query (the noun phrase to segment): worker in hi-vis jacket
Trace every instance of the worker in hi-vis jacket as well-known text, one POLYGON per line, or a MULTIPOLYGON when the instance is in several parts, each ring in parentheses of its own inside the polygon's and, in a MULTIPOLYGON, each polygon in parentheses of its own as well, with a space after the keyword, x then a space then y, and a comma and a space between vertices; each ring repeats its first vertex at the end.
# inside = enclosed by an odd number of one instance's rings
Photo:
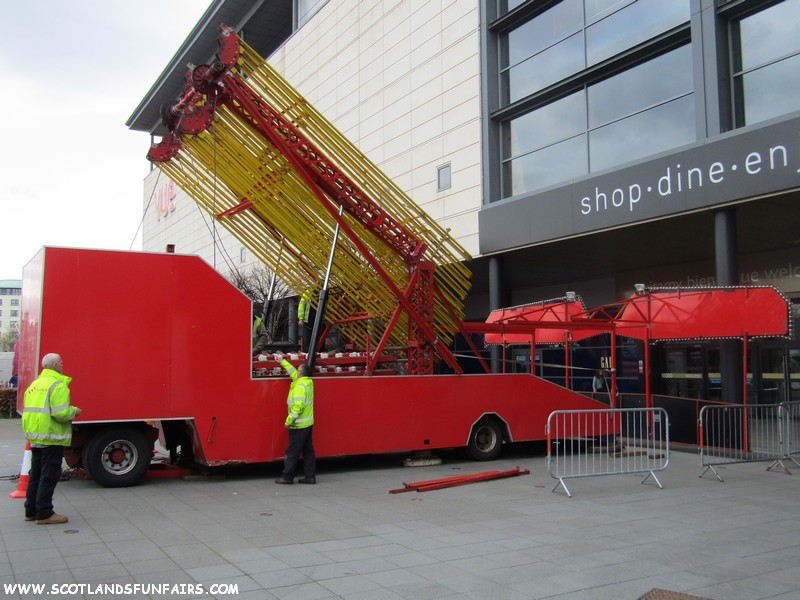
POLYGON ((311 305, 311 301, 314 294, 314 290, 308 287, 303 293, 298 304, 297 312, 298 324, 300 330, 300 334, 302 342, 302 351, 309 353, 310 351, 309 346, 310 344, 314 319, 316 314, 311 305))
POLYGON ((303 458, 304 477, 299 479, 297 483, 310 484, 316 484, 316 463, 312 437, 314 418, 314 383, 311 377, 311 368, 305 363, 296 368, 284 358, 282 354, 276 354, 276 358, 292 380, 287 398, 288 414, 284 424, 289 432, 289 441, 285 454, 282 476, 275 481, 279 484, 293 484, 295 470, 301 454, 303 458))
POLYGON ((42 358, 42 371, 25 392, 22 419, 22 429, 31 447, 31 465, 25 503, 25 521, 35 521, 39 524, 61 524, 69 522, 66 516, 55 513, 53 505, 53 494, 62 474, 62 464, 65 447, 70 446, 72 438, 72 420, 82 413, 81 409, 71 404, 69 385, 73 378, 63 375, 63 361, 59 354, 49 353, 42 358))

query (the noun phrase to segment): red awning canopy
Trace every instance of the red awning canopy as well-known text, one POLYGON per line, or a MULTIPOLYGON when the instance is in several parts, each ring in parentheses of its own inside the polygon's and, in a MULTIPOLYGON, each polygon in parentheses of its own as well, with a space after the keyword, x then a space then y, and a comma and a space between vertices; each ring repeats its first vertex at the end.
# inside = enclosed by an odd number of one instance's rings
POLYGON ((484 339, 487 344, 531 344, 549 344, 580 340, 611 331, 621 335, 647 341, 677 339, 778 337, 790 335, 791 323, 789 301, 774 287, 727 287, 723 288, 680 288, 645 292, 618 303, 586 311, 581 300, 556 299, 529 305, 500 309, 491 312, 486 323, 494 325, 484 339))
POLYGON ((618 334, 645 340, 763 337, 788 335, 790 324, 788 300, 773 287, 732 287, 711 289, 681 289, 653 292, 631 297, 625 301, 615 319, 618 334))
POLYGON ((610 331, 611 327, 607 321, 598 324, 598 328, 587 328, 585 322, 586 310, 582 300, 577 296, 575 300, 563 298, 544 301, 529 305, 500 309, 491 312, 486 322, 502 326, 523 323, 530 323, 529 331, 522 333, 487 333, 485 337, 486 344, 530 344, 533 335, 535 344, 545 344, 562 343, 568 340, 576 341, 610 331), (557 323, 564 323, 567 327, 557 327, 557 323), (585 319, 580 323, 578 319, 585 319))

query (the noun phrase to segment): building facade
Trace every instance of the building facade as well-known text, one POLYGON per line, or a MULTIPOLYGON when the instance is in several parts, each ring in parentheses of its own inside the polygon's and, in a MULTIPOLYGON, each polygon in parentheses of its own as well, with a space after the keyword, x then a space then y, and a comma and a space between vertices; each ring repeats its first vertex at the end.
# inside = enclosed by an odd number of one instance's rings
POLYGON ((10 331, 19 331, 20 321, 20 304, 22 289, 22 281, 17 279, 0 280, 0 336, 10 331))
MULTIPOLYGON (((800 121, 798 21, 800 2, 682 0, 674 1, 563 0, 559 2, 484 2, 482 6, 483 198, 479 229, 481 262, 485 262, 491 306, 517 304, 575 289, 593 306, 631 294, 637 282, 652 287, 773 284, 796 302, 800 299, 800 240, 795 223, 800 222, 798 125, 800 121)), ((651 380, 657 393, 669 396, 735 400, 744 397, 740 344, 699 342, 658 345, 651 380)), ((795 342, 767 342, 750 350, 746 377, 748 397, 764 401, 800 399, 800 350, 795 342)))
MULTIPOLYGON (((213 57, 219 23, 231 25, 352 141, 457 238, 472 255, 473 287, 467 304, 468 318, 483 320, 490 310, 578 292, 590 307, 627 297, 640 282, 652 288, 700 285, 774 285, 796 303, 800 302, 800 21, 800 0, 442 0, 430 1, 264 0, 245 7, 236 1, 215 1, 127 123, 156 137, 164 133, 157 109, 180 93, 186 63, 205 64, 213 57)), ((800 342, 794 338, 751 345, 744 377, 740 349, 735 343, 685 342, 658 346, 651 378, 656 392, 668 396, 737 400, 745 392, 758 401, 800 400, 800 342)), ((217 228, 172 184, 154 171, 145 181, 144 250, 160 250, 173 243, 179 252, 199 253, 223 271, 250 260, 242 246, 217 228)), ((636 344, 621 348, 632 368, 620 378, 630 392, 641 388, 636 344)), ((607 360, 608 344, 600 340, 585 349, 586 388, 598 360, 607 360)), ((522 369, 530 359, 522 350, 513 360, 522 369)))

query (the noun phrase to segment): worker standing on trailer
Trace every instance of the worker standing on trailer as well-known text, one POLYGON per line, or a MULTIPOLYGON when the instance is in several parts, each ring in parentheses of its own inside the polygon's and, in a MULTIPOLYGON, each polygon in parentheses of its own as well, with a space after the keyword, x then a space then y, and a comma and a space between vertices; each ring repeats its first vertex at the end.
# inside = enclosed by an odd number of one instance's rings
POLYGON ((60 524, 68 522, 68 517, 54 513, 52 500, 55 488, 62 475, 63 448, 70 445, 72 434, 72 420, 83 412, 79 407, 71 406, 69 384, 72 378, 62 374, 63 362, 59 354, 49 353, 42 358, 42 371, 25 392, 22 427, 31 447, 31 466, 24 508, 26 521, 36 520, 37 524, 60 524))
POLYGON ((300 297, 300 301, 297 305, 297 323, 300 327, 300 332, 303 343, 302 351, 310 354, 311 334, 314 329, 314 320, 317 316, 317 312, 311 304, 311 301, 319 298, 319 289, 316 287, 311 287, 306 289, 300 297))
POLYGON ((288 414, 284 425, 289 431, 289 441, 285 454, 284 465, 282 476, 276 480, 276 484, 293 484, 295 470, 302 452, 304 471, 304 477, 298 480, 298 483, 309 484, 316 484, 316 463, 312 437, 314 418, 314 383, 311 377, 311 368, 305 363, 296 368, 284 358, 282 354, 276 354, 276 358, 292 380, 287 398, 288 414))
POLYGON ((264 352, 271 342, 271 337, 268 332, 261 316, 254 311, 253 316, 252 339, 252 356, 254 357, 264 352))
POLYGON ((298 304, 298 309, 297 313, 299 326, 301 334, 302 346, 302 350, 308 353, 310 352, 309 347, 312 333, 313 323, 315 316, 315 312, 311 305, 311 301, 314 291, 311 287, 304 291, 298 304))

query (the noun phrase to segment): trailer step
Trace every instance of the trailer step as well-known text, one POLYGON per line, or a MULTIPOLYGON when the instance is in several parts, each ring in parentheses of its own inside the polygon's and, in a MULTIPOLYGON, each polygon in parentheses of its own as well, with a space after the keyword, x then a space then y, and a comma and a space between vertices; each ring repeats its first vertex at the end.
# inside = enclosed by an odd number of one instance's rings
POLYGON ((144 475, 145 479, 178 478, 188 476, 191 472, 191 470, 164 463, 152 463, 144 475))
POLYGON ((415 453, 411 456, 403 459, 403 467, 410 467, 433 466, 442 464, 442 459, 433 455, 429 452, 422 452, 418 453, 415 453))

